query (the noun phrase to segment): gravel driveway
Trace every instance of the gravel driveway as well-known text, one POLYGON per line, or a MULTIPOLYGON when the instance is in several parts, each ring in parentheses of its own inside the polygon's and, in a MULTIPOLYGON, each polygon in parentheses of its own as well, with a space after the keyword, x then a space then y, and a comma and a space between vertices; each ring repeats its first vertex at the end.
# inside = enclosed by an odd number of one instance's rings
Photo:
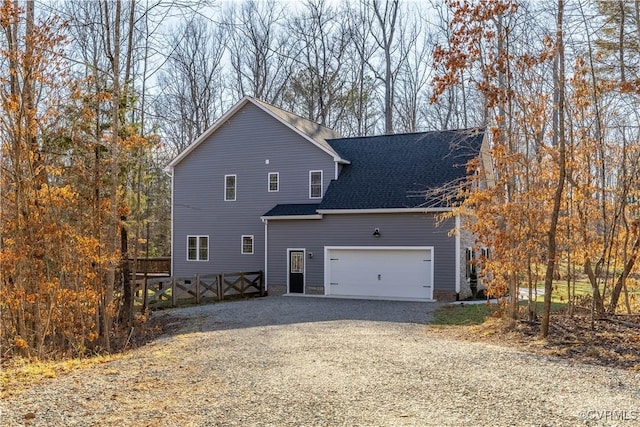
POLYGON ((387 426, 403 425, 464 426, 510 426, 640 425, 640 373, 573 363, 488 344, 453 340, 440 333, 431 332, 424 326, 436 304, 293 297, 272 297, 181 309, 159 315, 175 317, 181 329, 110 362, 81 369, 53 379, 22 394, 0 401, 0 426, 22 425, 26 414, 36 415, 29 423, 42 426, 246 426, 259 425, 292 426, 304 425, 387 426))

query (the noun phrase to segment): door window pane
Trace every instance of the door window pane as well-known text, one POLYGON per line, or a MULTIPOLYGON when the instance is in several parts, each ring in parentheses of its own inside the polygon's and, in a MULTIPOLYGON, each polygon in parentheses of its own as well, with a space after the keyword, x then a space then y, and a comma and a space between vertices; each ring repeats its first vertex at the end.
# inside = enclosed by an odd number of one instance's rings
POLYGON ((291 255, 291 264, 290 269, 291 273, 303 273, 304 271, 304 254, 301 252, 292 252, 291 255))

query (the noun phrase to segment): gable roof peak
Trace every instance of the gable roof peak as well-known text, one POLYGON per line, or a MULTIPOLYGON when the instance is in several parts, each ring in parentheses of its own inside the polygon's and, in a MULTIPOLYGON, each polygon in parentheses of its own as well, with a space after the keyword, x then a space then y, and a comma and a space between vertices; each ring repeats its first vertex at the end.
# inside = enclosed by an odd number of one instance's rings
POLYGON ((251 96, 246 95, 224 114, 210 127, 194 141, 181 153, 176 157, 165 167, 165 171, 171 172, 175 166, 185 158, 202 143, 212 135, 215 131, 232 117, 243 107, 249 103, 257 107, 297 133, 302 137, 316 146, 329 155, 333 157, 334 161, 345 164, 349 164, 348 160, 344 159, 327 143, 327 139, 343 138, 340 134, 327 127, 301 117, 295 114, 279 108, 251 96))
POLYGON ((339 133, 328 127, 289 111, 270 104, 263 100, 249 96, 248 98, 261 105, 262 107, 271 111, 290 123, 295 126, 302 125, 302 126, 307 125, 311 128, 317 128, 319 132, 323 132, 329 135, 335 135, 331 138, 342 138, 343 136, 339 133))
POLYGON ((272 115, 295 130, 303 136, 310 140, 326 152, 332 155, 337 162, 348 163, 345 159, 341 159, 326 140, 343 138, 342 135, 330 128, 323 125, 302 117, 296 114, 270 104, 262 100, 252 97, 246 97, 256 105, 272 115))

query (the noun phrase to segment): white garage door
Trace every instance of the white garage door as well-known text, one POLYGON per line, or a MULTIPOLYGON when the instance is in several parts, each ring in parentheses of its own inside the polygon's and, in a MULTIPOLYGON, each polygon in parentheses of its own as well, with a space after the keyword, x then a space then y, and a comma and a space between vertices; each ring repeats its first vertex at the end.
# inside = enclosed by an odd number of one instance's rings
POLYGON ((325 251, 325 295, 377 298, 431 300, 433 296, 433 249, 429 247, 327 247, 325 251))

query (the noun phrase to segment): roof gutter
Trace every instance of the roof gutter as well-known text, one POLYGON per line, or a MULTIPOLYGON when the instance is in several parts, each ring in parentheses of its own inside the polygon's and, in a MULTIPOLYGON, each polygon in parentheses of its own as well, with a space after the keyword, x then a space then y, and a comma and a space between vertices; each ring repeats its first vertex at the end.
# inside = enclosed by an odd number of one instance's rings
POLYGON ((450 207, 441 207, 439 208, 395 208, 361 209, 318 209, 317 211, 319 215, 326 214, 376 214, 399 213, 436 213, 449 212, 454 209, 450 207))
POLYGON ((269 220, 303 220, 308 219, 317 220, 322 219, 323 216, 320 214, 315 214, 313 215, 292 215, 270 216, 261 216, 260 218, 263 222, 269 220))
POLYGON ((441 207, 439 208, 388 208, 366 209, 317 209, 317 214, 309 215, 291 215, 269 216, 261 216, 260 220, 302 220, 306 219, 313 220, 317 220, 322 219, 324 214, 383 214, 406 213, 438 213, 449 212, 453 210, 453 208, 447 207, 441 207))

